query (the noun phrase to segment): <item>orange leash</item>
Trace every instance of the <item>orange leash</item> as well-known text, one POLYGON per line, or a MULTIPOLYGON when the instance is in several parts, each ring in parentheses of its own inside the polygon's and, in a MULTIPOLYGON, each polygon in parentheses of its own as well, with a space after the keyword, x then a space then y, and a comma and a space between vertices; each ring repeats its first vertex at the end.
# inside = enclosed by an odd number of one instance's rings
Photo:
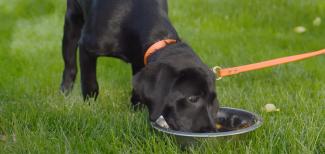
POLYGON ((278 65, 288 63, 297 61, 325 54, 325 49, 322 49, 322 50, 306 53, 297 55, 280 58, 275 59, 261 62, 258 63, 245 65, 236 67, 228 68, 222 68, 218 66, 214 67, 213 70, 217 77, 217 80, 219 80, 223 78, 224 77, 233 75, 238 74, 243 72, 247 72, 255 70, 261 69, 278 65))

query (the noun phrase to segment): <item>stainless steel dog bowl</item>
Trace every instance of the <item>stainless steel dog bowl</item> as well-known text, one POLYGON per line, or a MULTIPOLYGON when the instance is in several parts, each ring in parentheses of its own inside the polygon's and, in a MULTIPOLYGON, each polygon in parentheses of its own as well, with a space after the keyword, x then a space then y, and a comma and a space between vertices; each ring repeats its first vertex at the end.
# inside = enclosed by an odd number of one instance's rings
POLYGON ((193 143, 201 139, 205 139, 223 137, 237 135, 247 133, 253 131, 258 128, 262 125, 262 118, 259 116, 251 112, 240 109, 231 108, 227 107, 223 107, 219 109, 217 116, 216 122, 223 127, 218 129, 219 130, 215 132, 203 133, 199 133, 187 132, 177 131, 170 129, 165 126, 162 126, 156 122, 151 122, 152 127, 156 129, 157 131, 165 133, 176 137, 177 141, 181 143, 180 144, 184 145, 193 143))

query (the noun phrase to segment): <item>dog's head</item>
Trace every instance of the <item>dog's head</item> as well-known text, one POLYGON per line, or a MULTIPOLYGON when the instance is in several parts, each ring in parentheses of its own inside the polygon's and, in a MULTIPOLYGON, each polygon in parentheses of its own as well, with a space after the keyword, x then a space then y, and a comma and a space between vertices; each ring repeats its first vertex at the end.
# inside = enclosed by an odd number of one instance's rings
POLYGON ((148 108, 151 121, 156 121, 158 117, 163 116, 170 127, 174 130, 197 132, 204 132, 215 131, 215 122, 218 106, 215 89, 215 77, 212 71, 209 70, 208 67, 188 67, 176 68, 168 64, 160 63, 154 63, 147 66, 134 77, 133 84, 135 92, 138 94, 142 102, 146 104, 148 108))

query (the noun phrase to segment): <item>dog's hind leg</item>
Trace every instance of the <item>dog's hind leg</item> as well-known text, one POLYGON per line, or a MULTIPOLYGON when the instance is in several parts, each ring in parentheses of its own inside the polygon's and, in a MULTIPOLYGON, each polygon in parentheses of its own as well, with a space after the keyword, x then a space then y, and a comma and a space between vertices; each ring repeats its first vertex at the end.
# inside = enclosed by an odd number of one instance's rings
POLYGON ((168 12, 168 4, 167 0, 158 0, 158 4, 162 7, 160 8, 163 8, 164 12, 165 10, 167 14, 168 12))
POLYGON ((99 89, 96 74, 96 68, 97 60, 97 56, 93 55, 91 55, 89 51, 84 47, 81 45, 79 50, 80 56, 79 55, 81 74, 81 82, 82 92, 84 100, 88 100, 90 98, 94 98, 96 101, 97 95, 98 97, 99 89))
POLYGON ((77 71, 76 57, 76 53, 78 46, 78 42, 81 34, 81 30, 83 25, 83 17, 81 9, 75 0, 67 0, 67 8, 65 17, 64 30, 64 34, 62 42, 62 54, 64 61, 64 68, 62 80, 61 85, 61 91, 65 94, 67 94, 72 90, 74 82, 76 77, 77 71))

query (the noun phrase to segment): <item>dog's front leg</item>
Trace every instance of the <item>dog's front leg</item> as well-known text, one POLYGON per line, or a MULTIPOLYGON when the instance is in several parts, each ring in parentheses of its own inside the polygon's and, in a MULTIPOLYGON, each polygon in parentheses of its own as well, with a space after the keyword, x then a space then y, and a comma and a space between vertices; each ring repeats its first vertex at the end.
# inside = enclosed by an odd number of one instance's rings
POLYGON ((131 101, 131 107, 136 110, 140 108, 141 104, 140 99, 138 95, 138 93, 137 95, 134 89, 132 90, 131 101))
POLYGON ((80 60, 81 78, 81 82, 82 92, 84 100, 86 100, 90 98, 94 98, 96 100, 97 97, 99 92, 98 84, 96 74, 96 70, 97 56, 91 55, 89 53, 85 48, 81 47, 80 48, 80 60))
MULTIPOLYGON (((131 107, 132 105, 133 109, 137 109, 141 108, 141 104, 139 95, 136 93, 134 89, 132 89, 131 100, 131 107)), ((133 76, 139 72, 143 67, 143 65, 136 64, 132 64, 132 74, 133 76)))

